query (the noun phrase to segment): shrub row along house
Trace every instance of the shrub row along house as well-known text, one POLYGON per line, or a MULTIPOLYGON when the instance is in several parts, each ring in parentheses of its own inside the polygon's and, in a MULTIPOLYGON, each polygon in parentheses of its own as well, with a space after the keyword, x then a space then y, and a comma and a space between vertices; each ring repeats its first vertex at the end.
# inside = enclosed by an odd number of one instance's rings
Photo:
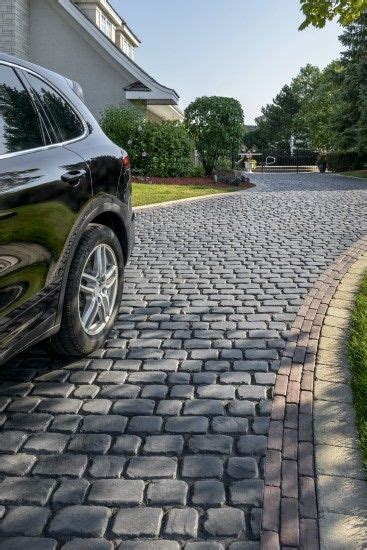
POLYGON ((20 57, 62 74, 78 83, 82 86, 88 106, 98 119, 108 105, 121 104, 138 104, 146 110, 148 118, 155 120, 183 120, 183 114, 178 106, 179 97, 174 90, 159 83, 142 69, 134 60, 136 49, 141 42, 107 0, 0 0, 0 51, 20 57))

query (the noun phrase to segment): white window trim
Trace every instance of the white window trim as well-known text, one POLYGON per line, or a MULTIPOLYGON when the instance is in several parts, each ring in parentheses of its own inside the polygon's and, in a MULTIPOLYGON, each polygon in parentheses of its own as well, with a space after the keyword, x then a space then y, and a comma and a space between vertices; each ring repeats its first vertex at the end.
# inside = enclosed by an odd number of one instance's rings
POLYGON ((132 44, 123 36, 122 38, 123 42, 123 48, 122 46, 123 51, 126 55, 132 59, 134 59, 134 48, 132 44))
POLYGON ((100 12, 99 19, 99 27, 102 32, 111 39, 112 39, 113 30, 113 26, 111 21, 109 20, 107 16, 100 12))

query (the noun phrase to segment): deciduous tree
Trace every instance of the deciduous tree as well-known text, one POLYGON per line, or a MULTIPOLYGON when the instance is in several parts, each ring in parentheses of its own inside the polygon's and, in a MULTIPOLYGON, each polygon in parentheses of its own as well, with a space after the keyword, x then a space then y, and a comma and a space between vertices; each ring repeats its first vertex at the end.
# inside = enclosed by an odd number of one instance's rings
POLYGON ((303 100, 299 111, 297 115, 297 126, 306 136, 311 148, 320 151, 326 151, 335 148, 338 141, 338 137, 334 127, 334 121, 338 118, 340 109, 340 99, 341 89, 340 82, 343 69, 340 61, 334 61, 323 70, 315 81, 313 87, 303 100))
POLYGON ((237 150, 241 145, 244 132, 244 124, 243 111, 240 103, 235 99, 226 97, 214 96, 209 97, 203 96, 192 102, 185 110, 185 123, 193 139, 202 161, 206 174, 211 174, 219 158, 237 150))
POLYGON ((305 19, 299 28, 300 31, 311 25, 320 28, 324 27, 327 22, 337 17, 338 22, 343 26, 350 24, 361 16, 363 11, 367 9, 367 0, 301 0, 301 9, 305 16, 305 19))

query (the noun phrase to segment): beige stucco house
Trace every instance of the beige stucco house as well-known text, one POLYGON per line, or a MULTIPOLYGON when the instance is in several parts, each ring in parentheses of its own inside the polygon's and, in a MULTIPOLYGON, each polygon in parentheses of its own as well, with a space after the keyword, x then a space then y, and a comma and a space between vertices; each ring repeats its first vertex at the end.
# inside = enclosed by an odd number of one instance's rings
POLYGON ((146 109, 149 118, 167 120, 183 120, 183 115, 178 106, 179 97, 174 90, 159 83, 142 69, 135 61, 135 53, 140 44, 140 40, 107 0, 0 0, 0 51, 23 58, 46 67, 76 81, 82 86, 87 103, 94 115, 98 118, 107 105, 123 103, 138 103, 146 109))

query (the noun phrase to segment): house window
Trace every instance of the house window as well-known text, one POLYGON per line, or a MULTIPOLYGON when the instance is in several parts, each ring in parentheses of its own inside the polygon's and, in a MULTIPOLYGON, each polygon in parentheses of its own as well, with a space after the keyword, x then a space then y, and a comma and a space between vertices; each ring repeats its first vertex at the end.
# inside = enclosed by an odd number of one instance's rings
POLYGON ((105 15, 101 13, 100 16, 100 28, 104 34, 105 34, 110 38, 112 38, 112 24, 109 20, 105 15))
POLYGON ((124 53, 130 57, 132 59, 134 59, 134 48, 125 38, 123 41, 123 49, 124 53))

